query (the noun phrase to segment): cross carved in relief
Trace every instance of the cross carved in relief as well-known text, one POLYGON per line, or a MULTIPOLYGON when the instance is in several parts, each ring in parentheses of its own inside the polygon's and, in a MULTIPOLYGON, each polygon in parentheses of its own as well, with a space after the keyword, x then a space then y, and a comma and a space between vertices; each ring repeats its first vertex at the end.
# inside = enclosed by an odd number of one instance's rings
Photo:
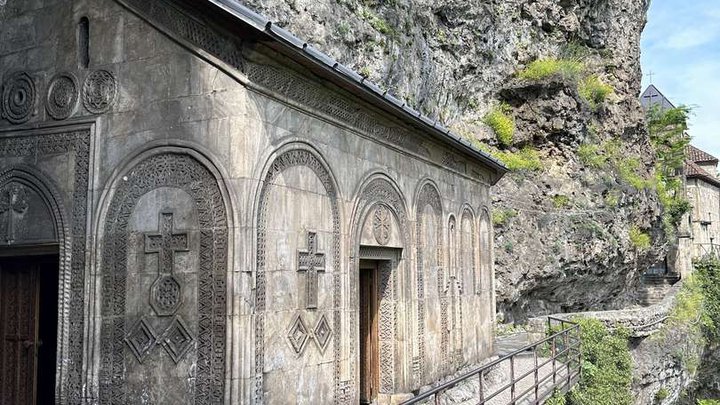
POLYGON ((188 251, 188 233, 174 233, 173 212, 160 212, 159 233, 145 233, 145 253, 158 253, 158 270, 160 274, 172 274, 174 269, 174 256, 175 252, 184 251, 188 251))
POLYGON ((7 213, 6 236, 6 243, 12 243, 15 239, 15 216, 24 214, 28 208, 27 194, 25 189, 22 185, 15 183, 11 183, 0 189, 0 215, 7 213))
POLYGON ((317 308, 318 304, 318 272, 325 272, 325 254, 317 251, 317 234, 314 232, 308 232, 307 237, 307 250, 298 250, 298 272, 306 272, 306 291, 307 301, 306 308, 311 309, 317 308))

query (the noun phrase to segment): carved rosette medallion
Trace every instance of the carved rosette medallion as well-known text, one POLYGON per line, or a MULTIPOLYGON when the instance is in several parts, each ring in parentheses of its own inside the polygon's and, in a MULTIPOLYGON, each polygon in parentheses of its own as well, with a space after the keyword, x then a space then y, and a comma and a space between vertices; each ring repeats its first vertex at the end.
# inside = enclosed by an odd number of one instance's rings
POLYGON ((79 89, 77 79, 70 73, 65 72, 58 74, 51 79, 47 92, 46 105, 46 110, 51 117, 57 120, 62 120, 68 118, 74 113, 78 103, 79 96, 78 91, 79 89))
POLYGON ((373 227, 373 234, 377 242, 381 245, 387 245, 390 238, 391 216, 390 210, 385 205, 379 205, 375 210, 373 216, 372 229, 373 227))
POLYGON ((5 81, 2 91, 2 117, 15 124, 23 123, 29 120, 34 110, 36 99, 36 88, 32 78, 26 73, 20 72, 12 75, 5 81))
POLYGON ((154 283, 151 289, 151 298, 150 302, 152 307, 159 316, 169 316, 175 313, 181 303, 181 285, 173 275, 161 275, 154 283))
POLYGON ((92 71, 86 78, 83 87, 83 104, 88 111, 95 114, 100 114, 109 110, 116 96, 117 90, 117 81, 111 72, 104 70, 92 71))

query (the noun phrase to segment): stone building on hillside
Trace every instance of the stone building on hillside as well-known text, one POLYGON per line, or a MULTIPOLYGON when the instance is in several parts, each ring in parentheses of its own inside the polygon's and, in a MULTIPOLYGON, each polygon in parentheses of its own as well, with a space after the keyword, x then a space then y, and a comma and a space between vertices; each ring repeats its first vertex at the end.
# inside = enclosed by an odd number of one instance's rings
POLYGON ((688 221, 692 245, 692 258, 698 258, 710 254, 716 255, 720 253, 720 180, 717 175, 718 171, 718 159, 697 147, 691 145, 687 147, 685 167, 686 189, 688 198, 693 208, 689 215, 688 221))
POLYGON ((10 0, 0 3, 0 337, 0 403, 121 404, 312 404, 378 402, 386 403, 489 356, 493 350, 494 298, 490 189, 507 171, 502 164, 352 71, 233 0, 10 0))

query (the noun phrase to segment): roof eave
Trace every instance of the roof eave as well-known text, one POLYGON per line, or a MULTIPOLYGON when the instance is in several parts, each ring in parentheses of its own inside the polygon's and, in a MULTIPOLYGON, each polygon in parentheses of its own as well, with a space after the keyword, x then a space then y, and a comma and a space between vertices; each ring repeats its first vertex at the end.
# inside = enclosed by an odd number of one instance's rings
POLYGON ((509 170, 506 166, 490 155, 473 146, 470 142, 410 107, 405 103, 382 90, 375 84, 299 39, 289 32, 274 24, 263 16, 236 2, 228 0, 206 0, 219 8, 233 15, 244 23, 261 32, 268 38, 282 46, 279 51, 296 61, 314 70, 319 70, 329 79, 341 82, 342 87, 358 93, 366 100, 399 118, 423 130, 441 142, 461 151, 484 164, 492 171, 491 180, 492 185, 496 184, 509 170))

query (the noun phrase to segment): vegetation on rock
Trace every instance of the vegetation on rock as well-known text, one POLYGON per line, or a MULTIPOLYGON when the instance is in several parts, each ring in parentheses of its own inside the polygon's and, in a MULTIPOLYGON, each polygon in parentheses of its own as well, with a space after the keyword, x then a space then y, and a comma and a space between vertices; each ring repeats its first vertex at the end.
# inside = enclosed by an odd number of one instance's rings
POLYGON ((649 235, 641 231, 637 226, 633 225, 629 231, 629 240, 632 246, 639 250, 645 250, 649 248, 651 244, 651 239, 649 235))
POLYGON ((582 62, 576 60, 564 59, 546 58, 533 61, 522 70, 517 73, 517 76, 522 79, 534 81, 541 80, 549 77, 556 76, 571 80, 577 80, 584 71, 585 67, 582 62))
POLYGON ((582 347, 582 378, 579 384, 568 394, 568 403, 572 405, 629 405, 633 403, 633 398, 630 390, 632 379, 632 362, 628 342, 628 332, 621 328, 611 332, 597 319, 575 319, 580 324, 582 347))
POLYGON ((513 119, 509 114, 510 107, 506 104, 502 104, 492 108, 483 118, 483 122, 493 130, 500 144, 504 146, 508 146, 512 144, 516 127, 513 119))
POLYGON ((492 222, 494 226, 502 226, 506 224, 509 220, 517 215, 517 211, 513 209, 493 209, 492 214, 492 222))
POLYGON ((654 398, 656 402, 660 402, 667 398, 669 395, 667 388, 663 387, 656 392, 654 398))
POLYGON ((587 101, 593 110, 606 100, 607 97, 614 93, 613 87, 601 81, 597 75, 589 75, 581 80, 578 86, 578 92, 583 99, 587 101))

